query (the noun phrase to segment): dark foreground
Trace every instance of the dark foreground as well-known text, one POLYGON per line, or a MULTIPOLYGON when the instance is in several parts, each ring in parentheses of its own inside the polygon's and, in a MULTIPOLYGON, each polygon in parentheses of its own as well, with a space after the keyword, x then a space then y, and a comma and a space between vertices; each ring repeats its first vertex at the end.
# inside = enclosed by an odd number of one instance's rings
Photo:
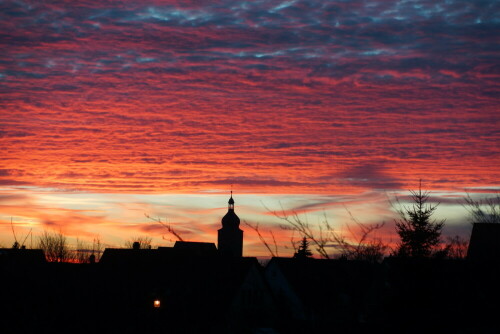
POLYGON ((498 263, 481 263, 462 260, 429 260, 387 259, 381 264, 336 260, 318 260, 274 259, 264 268, 253 258, 234 259, 218 256, 195 256, 187 254, 166 254, 144 250, 119 254, 95 264, 45 263, 34 251, 16 250, 32 253, 28 256, 5 251, 0 257, 1 290, 0 297, 0 332, 5 333, 298 333, 425 333, 433 332, 452 333, 499 333, 498 306, 500 298, 498 263), (155 308, 154 300, 161 304, 155 308))

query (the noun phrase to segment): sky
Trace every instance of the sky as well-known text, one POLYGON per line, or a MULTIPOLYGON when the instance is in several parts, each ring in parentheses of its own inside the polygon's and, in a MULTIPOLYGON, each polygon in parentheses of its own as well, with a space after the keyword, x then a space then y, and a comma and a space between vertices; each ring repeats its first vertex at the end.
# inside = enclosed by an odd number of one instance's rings
MULTIPOLYGON (((289 233, 279 228, 280 220, 271 214, 273 210, 295 211, 314 225, 325 216, 340 231, 346 232, 352 220, 347 211, 366 224, 386 222, 379 235, 389 242, 396 242, 391 204, 396 195, 402 199, 422 181, 424 189, 431 191, 432 201, 441 203, 435 215, 447 219, 445 234, 468 236, 470 228, 461 200, 467 191, 475 198, 489 197, 499 192, 500 126, 499 106, 500 86, 500 3, 496 1, 447 0, 351 1, 215 1, 0 1, 0 245, 9 246, 13 241, 12 227, 18 238, 29 241, 45 230, 60 230, 70 237, 90 240, 98 234, 107 246, 118 247, 134 236, 149 235, 155 245, 171 245, 175 239, 144 215, 159 216, 180 232, 186 240, 214 242, 232 186, 238 216, 247 223, 260 224, 262 232, 275 231, 282 255, 290 255, 289 233)), ((242 225, 245 235, 245 256, 266 254, 255 233, 242 225)))

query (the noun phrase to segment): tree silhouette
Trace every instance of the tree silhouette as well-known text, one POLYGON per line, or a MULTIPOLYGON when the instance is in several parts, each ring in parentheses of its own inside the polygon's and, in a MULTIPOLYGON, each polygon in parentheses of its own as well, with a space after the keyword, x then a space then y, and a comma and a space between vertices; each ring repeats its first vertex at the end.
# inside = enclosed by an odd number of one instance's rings
POLYGON ((444 220, 439 221, 431 220, 431 218, 439 204, 432 205, 427 203, 429 199, 429 192, 423 191, 420 183, 418 191, 410 191, 412 196, 413 204, 410 206, 401 206, 397 210, 401 218, 395 221, 396 226, 396 230, 401 239, 400 243, 396 252, 397 256, 412 257, 427 257, 431 255, 433 250, 440 242, 441 231, 444 225, 444 220))
POLYGON ((471 197, 470 194, 466 194, 464 207, 468 211, 470 215, 470 219, 471 223, 500 223, 500 195, 498 194, 494 197, 476 200, 471 197))
POLYGON ((125 248, 134 248, 135 250, 136 246, 139 249, 151 249, 152 247, 151 242, 152 244, 152 239, 151 237, 143 236, 137 236, 125 242, 125 248))
POLYGON ((52 262, 67 262, 72 260, 72 254, 70 250, 68 245, 66 236, 59 232, 49 233, 51 232, 44 231, 44 233, 39 237, 38 242, 38 247, 43 250, 47 261, 52 262))
POLYGON ((262 243, 266 248, 272 257, 279 257, 278 245, 277 244, 274 234, 272 230, 269 230, 269 233, 272 238, 274 251, 271 247, 271 246, 261 232, 259 228, 259 223, 254 224, 248 223, 250 222, 243 221, 244 224, 249 227, 256 232, 259 238, 262 243))
MULTIPOLYGON (((340 256, 350 260, 366 260, 372 262, 377 262, 381 261, 388 247, 381 239, 373 237, 373 233, 383 227, 385 223, 373 224, 364 224, 355 219, 351 212, 346 208, 347 211, 356 225, 356 228, 352 229, 348 226, 351 236, 349 239, 335 230, 328 220, 326 216, 317 224, 310 224, 307 219, 300 217, 297 212, 292 211, 290 215, 282 208, 281 212, 268 210, 276 217, 284 222, 280 226, 283 230, 288 230, 299 233, 300 237, 305 238, 309 241, 321 258, 327 259, 331 259, 334 254, 330 254, 331 247, 336 247, 340 256)), ((292 236, 292 245, 296 250, 296 243, 292 236)))
POLYGON ((446 256, 447 258, 452 259, 461 259, 465 258, 467 254, 468 244, 469 244, 468 240, 458 235, 453 236, 455 237, 448 237, 447 240, 447 244, 445 248, 446 256))
POLYGON ((308 242, 306 237, 303 237, 303 238, 296 253, 294 254, 294 258, 303 259, 312 257, 312 253, 309 248, 309 242, 308 242))

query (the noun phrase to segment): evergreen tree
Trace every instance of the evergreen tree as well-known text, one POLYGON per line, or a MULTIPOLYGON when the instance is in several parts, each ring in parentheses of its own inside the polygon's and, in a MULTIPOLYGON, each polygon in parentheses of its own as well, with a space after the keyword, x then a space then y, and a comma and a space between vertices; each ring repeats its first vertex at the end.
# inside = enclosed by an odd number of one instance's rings
POLYGON ((401 218, 395 221, 396 230, 401 239, 400 243, 397 250, 397 255, 409 257, 427 257, 431 255, 433 250, 440 242, 441 231, 444 224, 444 220, 441 221, 431 220, 431 217, 439 204, 432 205, 427 203, 429 199, 429 192, 422 191, 420 182, 419 191, 411 191, 413 203, 410 207, 402 207, 397 210, 401 218))
POLYGON ((303 237, 303 238, 300 245, 299 246, 298 251, 294 254, 294 258, 300 258, 305 259, 303 258, 308 258, 312 257, 312 253, 309 249, 309 242, 308 242, 306 237, 303 237))

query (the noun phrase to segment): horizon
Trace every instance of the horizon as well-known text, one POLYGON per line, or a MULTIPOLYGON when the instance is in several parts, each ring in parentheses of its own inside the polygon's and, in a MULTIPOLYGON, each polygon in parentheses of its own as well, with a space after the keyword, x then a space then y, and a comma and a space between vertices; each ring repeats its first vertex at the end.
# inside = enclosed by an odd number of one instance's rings
POLYGON ((468 239, 471 227, 462 199, 468 193, 475 199, 497 196, 500 191, 499 53, 500 5, 494 1, 471 2, 463 0, 441 2, 407 1, 221 1, 217 3, 189 1, 87 1, 72 5, 65 2, 5 1, 1 5, 0 103, 0 245, 10 247, 14 241, 11 218, 17 235, 26 236, 32 228, 34 237, 46 230, 61 231, 71 239, 91 240, 98 234, 105 245, 120 246, 135 236, 152 236, 154 245, 169 246, 175 241, 144 215, 164 219, 190 241, 214 242, 232 188, 244 232, 244 255, 265 256, 266 252, 257 235, 242 222, 259 223, 263 232, 275 231, 282 255, 291 255, 289 231, 280 230, 280 221, 268 211, 284 209, 300 213, 313 224, 325 215, 336 229, 348 236, 352 217, 365 224, 387 223, 376 235, 392 245, 398 240, 393 221, 396 216, 389 202, 396 196, 403 199, 423 181, 422 189, 431 192, 432 201, 440 202, 435 219, 447 218, 442 238, 458 235, 468 239))
MULTIPOLYGON (((103 195, 63 192, 59 194, 49 193, 49 203, 58 198, 67 201, 64 210, 87 213, 100 212, 99 217, 82 214, 73 218, 77 226, 67 223, 63 225, 39 224, 13 220, 12 226, 10 222, 4 228, 5 233, 0 241, 4 247, 9 247, 14 241, 13 228, 19 241, 26 239, 24 244, 29 248, 37 248, 38 239, 44 232, 61 233, 68 238, 70 249, 77 250, 77 240, 87 247, 91 247, 94 238, 99 238, 104 248, 124 248, 136 238, 149 237, 153 248, 172 246, 178 239, 164 227, 146 216, 156 219, 160 219, 171 226, 185 241, 217 243, 217 231, 221 226, 221 219, 227 211, 227 202, 230 194, 205 195, 189 194, 181 196, 177 195, 143 195, 107 194, 103 195), (123 217, 115 211, 125 205, 117 200, 127 200, 129 208, 123 217), (189 203, 199 203, 195 208, 190 208, 189 203), (226 205, 216 207, 221 201, 226 205), (169 200, 168 204, 163 204, 162 200, 169 200), (130 209, 130 202, 134 205, 134 210, 130 209), (129 219, 125 223, 120 219, 129 219), (86 211, 85 207, 93 208, 86 211)), ((255 256, 261 258, 271 257, 255 231, 245 224, 259 225, 260 232, 267 242, 273 245, 271 233, 275 233, 278 256, 292 257, 294 253, 290 238, 299 239, 299 234, 285 230, 280 226, 285 225, 273 212, 281 213, 283 209, 289 215, 297 213, 302 220, 306 221, 314 227, 326 218, 334 227, 336 232, 355 242, 357 229, 355 220, 367 225, 385 223, 382 228, 373 232, 370 237, 380 239, 394 250, 399 238, 395 231, 394 220, 399 218, 386 194, 382 195, 375 193, 349 196, 341 195, 343 201, 335 202, 338 197, 311 195, 308 199, 303 195, 278 195, 268 196, 269 203, 262 202, 261 197, 254 194, 233 195, 235 202, 235 211, 242 221, 240 227, 244 232, 244 256, 255 256), (378 216, 373 217, 373 212, 379 212, 378 216)), ((431 194, 429 204, 440 203, 432 220, 446 220, 442 236, 443 245, 448 237, 459 236, 468 241, 472 227, 468 213, 458 193, 452 196, 447 193, 442 197, 431 194)), ((408 191, 398 197, 404 206, 414 203, 408 197, 408 191)), ((44 215, 56 220, 65 218, 50 212, 44 215)), ((335 245, 331 244, 331 256, 338 256, 335 245)), ((390 248, 385 255, 390 255, 390 248)))

